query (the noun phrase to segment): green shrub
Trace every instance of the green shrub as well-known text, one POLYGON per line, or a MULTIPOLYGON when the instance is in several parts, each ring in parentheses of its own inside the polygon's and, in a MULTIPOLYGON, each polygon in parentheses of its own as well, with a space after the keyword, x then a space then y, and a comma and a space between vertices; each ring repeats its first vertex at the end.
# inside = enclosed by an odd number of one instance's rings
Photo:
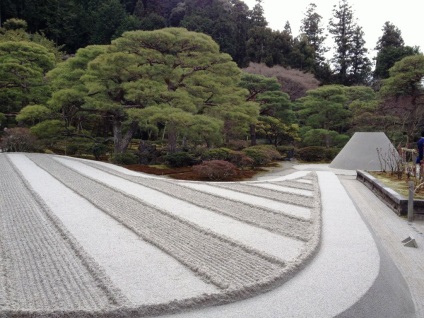
POLYGON ((237 169, 235 165, 227 161, 221 160, 212 160, 210 161, 206 161, 200 164, 193 167, 193 171, 202 177, 214 181, 222 181, 227 180, 235 176, 237 172, 237 169))
POLYGON ((166 163, 171 167, 181 167, 190 166, 194 164, 195 160, 193 156, 189 153, 185 152, 178 152, 176 153, 172 153, 165 156, 166 163))
POLYGON ((277 146, 277 150, 283 157, 288 158, 292 158, 294 155, 295 151, 295 147, 291 145, 287 145, 283 146, 277 146))
POLYGON ((250 142, 245 140, 230 140, 227 145, 231 150, 237 150, 235 151, 242 150, 247 147, 249 147, 250 142))
POLYGON ((264 145, 257 145, 259 146, 254 146, 244 149, 243 152, 248 156, 253 159, 255 167, 256 166, 262 166, 266 165, 275 160, 281 160, 282 158, 280 154, 276 149, 274 146, 264 145))
POLYGON ((327 148, 323 147, 315 146, 312 146, 308 147, 302 148, 297 151, 297 154, 298 158, 304 161, 311 162, 315 162, 322 161, 327 159, 327 148))
POLYGON ((341 149, 339 148, 326 148, 326 159, 330 161, 331 161, 337 156, 341 149))
POLYGON ((114 154, 111 159, 112 163, 122 165, 126 165, 137 164, 139 161, 139 159, 137 155, 131 152, 125 152, 127 153, 114 154))
POLYGON ((69 143, 67 144, 66 145, 66 154, 72 156, 78 154, 76 153, 81 153, 81 145, 77 143, 69 143))
POLYGON ((214 148, 216 149, 211 149, 204 152, 203 152, 201 156, 202 160, 228 160, 230 156, 232 151, 230 149, 226 148, 214 148))
POLYGON ((228 160, 229 161, 238 167, 242 169, 249 167, 253 167, 254 165, 254 160, 242 151, 232 151, 228 160))

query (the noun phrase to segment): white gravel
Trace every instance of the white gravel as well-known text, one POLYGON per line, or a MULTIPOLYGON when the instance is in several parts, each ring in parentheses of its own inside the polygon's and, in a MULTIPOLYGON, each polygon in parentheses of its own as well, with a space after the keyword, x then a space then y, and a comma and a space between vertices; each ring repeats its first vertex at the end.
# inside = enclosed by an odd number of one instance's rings
MULTIPOLYGON (((298 175, 309 180, 311 188, 295 186, 296 180, 278 186, 293 190, 260 187, 235 183, 227 190, 211 185, 203 185, 225 192, 224 196, 209 192, 199 183, 182 182, 147 176, 107 164, 38 154, 0 154, 0 161, 9 159, 18 169, 20 177, 12 177, 1 183, 0 190, 9 197, 8 206, 19 219, 25 210, 19 203, 24 194, 28 197, 23 201, 40 206, 38 214, 49 218, 39 218, 32 216, 31 220, 41 222, 43 228, 58 229, 61 236, 50 230, 51 238, 38 240, 33 251, 64 251, 66 244, 71 244, 72 253, 56 262, 73 259, 72 264, 80 262, 82 266, 74 270, 78 279, 95 281, 80 289, 93 290, 91 296, 95 302, 62 306, 60 301, 48 295, 53 291, 40 288, 36 280, 28 290, 30 297, 47 297, 50 302, 41 302, 36 306, 26 306, 12 298, 9 286, 25 286, 27 281, 13 276, 10 260, 16 259, 14 244, 10 245, 11 232, 4 227, 0 231, 0 283, 7 287, 0 288, 0 314, 9 317, 139 317, 162 314, 200 307, 229 303, 254 296, 277 287, 293 278, 314 256, 319 245, 321 224, 319 191, 315 176, 298 175), (304 196, 300 191, 313 191, 313 196, 304 196), (19 183, 19 178, 25 183, 26 191, 19 183), (11 183, 12 192, 8 191, 7 181, 11 183), (278 194, 278 201, 272 198, 278 194)), ((20 272, 35 277, 49 276, 42 273, 55 272, 53 258, 42 258, 44 272, 26 264, 20 272)), ((67 275, 59 271, 49 283, 53 290, 66 290, 67 275)), ((14 234, 12 241, 26 240, 30 244, 35 232, 23 230, 14 234)), ((27 253, 28 264, 37 259, 36 253, 27 253)), ((9 224, 15 215, 9 214, 9 224)))
POLYGON ((207 292, 218 292, 217 288, 211 284, 207 284, 198 278, 184 266, 173 258, 141 239, 134 233, 120 224, 58 181, 23 155, 10 155, 13 161, 38 194, 43 198, 48 206, 58 217, 72 234, 81 244, 86 251, 91 254, 104 269, 116 286, 121 289, 133 304, 169 302, 177 298, 188 298, 207 292))
POLYGON ((186 182, 180 184, 204 192, 213 194, 227 198, 232 198, 236 197, 240 201, 262 207, 270 209, 276 211, 282 211, 287 214, 308 219, 310 216, 310 209, 292 204, 283 203, 269 199, 264 198, 256 197, 235 191, 225 189, 221 189, 208 184, 200 183, 186 182))
POLYGON ((77 170, 82 174, 101 182, 106 182, 121 191, 137 197, 154 206, 160 207, 168 212, 192 222, 202 227, 264 252, 285 261, 293 259, 297 257, 304 245, 304 242, 287 237, 282 236, 260 228, 246 224, 223 215, 218 214, 203 208, 200 208, 188 202, 176 199, 163 193, 106 173, 73 160, 69 160, 61 158, 57 158, 57 160, 77 170), (178 209, 174 208, 178 205, 178 209))

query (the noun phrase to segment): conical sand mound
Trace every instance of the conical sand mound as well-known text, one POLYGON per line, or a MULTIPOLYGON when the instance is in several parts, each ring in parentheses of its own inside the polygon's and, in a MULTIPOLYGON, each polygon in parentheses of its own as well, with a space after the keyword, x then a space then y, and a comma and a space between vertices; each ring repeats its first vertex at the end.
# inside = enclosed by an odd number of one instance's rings
POLYGON ((399 159, 399 157, 394 147, 384 132, 356 132, 342 150, 334 159, 330 165, 330 168, 350 170, 359 170, 378 171, 385 167, 384 160, 394 162, 399 159), (378 152, 382 160, 380 163, 378 152))

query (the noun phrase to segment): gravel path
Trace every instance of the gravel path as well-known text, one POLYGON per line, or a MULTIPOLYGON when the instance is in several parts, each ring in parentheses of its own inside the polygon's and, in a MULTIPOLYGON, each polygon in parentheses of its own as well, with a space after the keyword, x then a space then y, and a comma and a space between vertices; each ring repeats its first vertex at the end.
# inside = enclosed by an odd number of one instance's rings
POLYGON ((2 178, 0 178, 0 193, 2 199, 0 213, 1 224, 0 231, 2 275, 2 289, 0 302, 5 312, 22 311, 37 312, 42 315, 44 311, 68 310, 93 311, 109 310, 122 306, 126 303, 125 298, 112 285, 90 258, 80 249, 78 244, 52 215, 48 209, 31 190, 5 156, 1 154, 0 163, 2 170, 2 178))
MULTIPOLYGON (((186 182, 171 181, 164 179, 147 179, 143 177, 129 175, 104 166, 100 166, 92 163, 85 164, 144 186, 167 194, 171 196, 201 207, 233 218, 256 226, 261 227, 282 235, 299 239, 303 241, 308 241, 313 233, 312 221, 309 219, 310 213, 310 209, 288 204, 280 204, 279 207, 285 210, 280 210, 268 209, 265 207, 247 203, 243 201, 244 193, 236 193, 231 197, 224 197, 196 190, 196 187, 208 186, 201 183, 194 182, 190 183, 186 182), (307 218, 296 216, 296 211, 300 211, 299 214, 309 216, 307 218), (288 209, 288 213, 284 211, 288 209)), ((318 189, 317 185, 309 184, 305 186, 314 193, 316 199, 318 189)), ((251 201, 256 202, 262 198, 259 198, 250 196, 251 201)), ((319 206, 319 201, 314 203, 319 206)), ((289 182, 286 186, 290 186, 289 182)))
MULTIPOLYGON (((179 311, 185 309, 226 303, 247 298, 280 285, 295 275, 314 255, 320 243, 321 214, 320 195, 316 175, 301 178, 309 182, 303 186, 293 187, 297 181, 276 182, 271 188, 266 188, 263 181, 260 186, 239 187, 237 183, 222 190, 227 192, 225 197, 204 191, 201 184, 150 178, 109 168, 109 165, 75 160, 102 173, 103 177, 89 176, 67 164, 59 157, 37 154, 0 155, 0 164, 4 172, 0 181, 1 198, 8 198, 2 202, 0 237, 0 315, 38 317, 58 317, 70 315, 74 317, 139 317, 179 311), (64 213, 51 211, 43 198, 38 193, 48 194, 39 188, 37 193, 30 184, 36 180, 33 176, 30 183, 12 163, 14 156, 27 158, 61 184, 61 188, 68 189, 86 203, 80 204, 93 206, 94 214, 103 213, 124 230, 131 233, 161 253, 167 254, 191 271, 194 280, 200 279, 214 287, 200 295, 193 294, 170 300, 163 299, 149 304, 145 299, 129 302, 127 291, 123 292, 116 287, 123 283, 115 284, 119 275, 113 275, 110 268, 101 268, 107 261, 97 262, 103 256, 94 249, 85 250, 63 224, 58 216, 70 219, 64 213), (152 198, 145 197, 149 192, 133 193, 141 187, 152 189, 170 197, 178 209, 194 206, 218 216, 223 220, 229 216, 235 226, 234 231, 255 226, 260 231, 273 231, 269 236, 300 247, 296 258, 282 259, 242 240, 238 240, 183 217, 184 213, 173 213, 167 204, 152 204, 152 198), (131 189, 125 189, 117 178, 128 184, 131 189), (299 189, 311 192, 312 196, 299 193, 299 189), (268 207, 254 202, 271 202, 268 207)), ((72 210, 79 218, 85 211, 72 210)), ((59 209, 49 200, 50 207, 59 209)), ((31 172, 21 166, 22 171, 31 172)), ((207 187, 218 188, 214 184, 207 187)))

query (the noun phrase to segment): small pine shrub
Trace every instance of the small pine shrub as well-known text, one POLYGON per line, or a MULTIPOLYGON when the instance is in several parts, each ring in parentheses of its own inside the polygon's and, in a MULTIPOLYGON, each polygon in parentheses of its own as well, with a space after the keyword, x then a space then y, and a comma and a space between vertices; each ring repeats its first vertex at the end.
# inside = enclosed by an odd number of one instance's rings
POLYGON ((315 146, 309 146, 311 147, 307 147, 299 149, 297 153, 298 158, 304 161, 309 162, 317 162, 322 161, 327 159, 327 148, 323 147, 315 146))
POLYGON ((290 146, 277 146, 277 150, 283 157, 288 158, 294 158, 295 148, 296 147, 288 145, 290 146))
POLYGON ((227 161, 221 160, 209 160, 211 161, 206 161, 200 164, 193 167, 193 171, 203 178, 214 181, 224 181, 229 179, 235 176, 237 172, 237 169, 235 165, 227 161))
POLYGON ((239 168, 244 169, 250 167, 254 167, 254 160, 242 151, 234 151, 230 154, 229 161, 235 165, 239 168))
POLYGON ((283 158, 282 157, 279 152, 278 152, 274 146, 262 145, 260 145, 256 146, 249 147, 243 150, 243 152, 248 156, 253 159, 255 167, 256 166, 264 166, 275 160, 280 160, 283 158))
POLYGON ((115 154, 113 155, 111 159, 112 163, 120 165, 126 165, 137 164, 139 161, 139 157, 135 154, 131 152, 125 152, 127 153, 115 154))
POLYGON ((337 156, 341 149, 339 148, 326 148, 326 159, 330 161, 331 161, 337 156))
POLYGON ((230 149, 224 148, 218 148, 214 149, 211 149, 206 151, 202 153, 202 157, 201 155, 202 160, 228 160, 230 156, 232 151, 230 149))
POLYGON ((171 153, 165 156, 165 160, 168 166, 175 168, 180 167, 192 166, 195 162, 195 158, 189 153, 185 152, 179 152, 175 153, 171 153))

